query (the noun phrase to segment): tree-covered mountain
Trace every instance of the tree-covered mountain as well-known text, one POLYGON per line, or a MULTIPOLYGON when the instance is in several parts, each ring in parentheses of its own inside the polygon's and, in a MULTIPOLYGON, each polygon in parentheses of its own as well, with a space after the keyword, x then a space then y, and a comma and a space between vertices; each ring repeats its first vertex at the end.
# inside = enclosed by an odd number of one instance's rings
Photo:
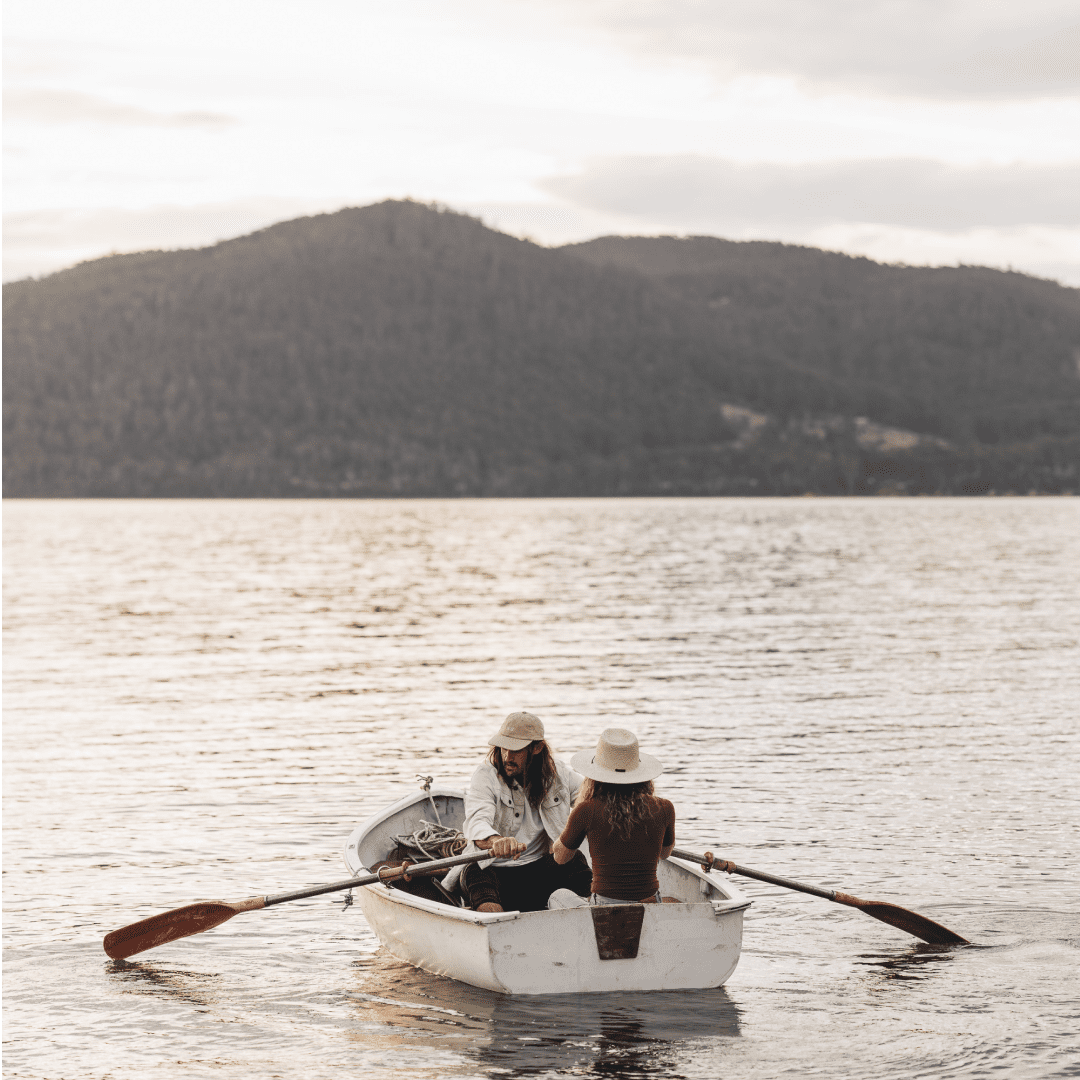
POLYGON ((638 270, 689 302, 709 307, 715 314, 715 341, 723 351, 762 361, 778 357, 794 367, 824 375, 847 388, 847 397, 837 397, 834 411, 860 413, 945 437, 989 443, 1080 431, 1080 291, 1023 275, 978 267, 944 268, 892 266, 816 249, 761 242, 738 243, 707 237, 678 238, 607 237, 569 248, 598 265, 638 270))
POLYGON ((701 238, 609 238, 551 250, 492 231, 470 217, 409 202, 391 202, 281 224, 207 249, 114 256, 5 288, 4 466, 6 495, 478 495, 906 491, 1069 490, 1080 488, 1080 292, 1046 281, 979 268, 937 269, 895 267, 806 248, 701 238), (890 426, 924 435, 879 437, 890 426))

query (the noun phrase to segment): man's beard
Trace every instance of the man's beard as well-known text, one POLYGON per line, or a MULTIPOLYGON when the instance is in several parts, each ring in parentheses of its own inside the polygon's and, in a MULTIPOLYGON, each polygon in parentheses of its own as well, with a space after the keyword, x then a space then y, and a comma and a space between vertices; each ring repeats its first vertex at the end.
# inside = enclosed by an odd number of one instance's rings
POLYGON ((510 772, 507 767, 507 762, 500 756, 500 770, 504 779, 510 782, 521 782, 526 772, 527 765, 519 766, 514 772, 510 772))

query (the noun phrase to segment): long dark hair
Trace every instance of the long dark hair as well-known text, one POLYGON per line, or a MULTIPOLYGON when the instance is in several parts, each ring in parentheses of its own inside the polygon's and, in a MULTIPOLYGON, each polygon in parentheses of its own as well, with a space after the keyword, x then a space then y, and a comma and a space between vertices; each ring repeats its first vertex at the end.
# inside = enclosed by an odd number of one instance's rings
POLYGON ((655 805, 654 786, 652 780, 633 784, 615 784, 586 778, 579 792, 577 804, 596 799, 603 805, 606 818, 615 834, 629 840, 636 825, 646 818, 655 805))
MULTIPOLYGON (((529 803, 534 809, 538 808, 544 797, 557 777, 555 762, 550 748, 545 740, 537 740, 528 745, 529 755, 523 775, 522 785, 529 803)), ((502 755, 499 747, 492 747, 487 758, 506 782, 510 782, 503 768, 502 755)))

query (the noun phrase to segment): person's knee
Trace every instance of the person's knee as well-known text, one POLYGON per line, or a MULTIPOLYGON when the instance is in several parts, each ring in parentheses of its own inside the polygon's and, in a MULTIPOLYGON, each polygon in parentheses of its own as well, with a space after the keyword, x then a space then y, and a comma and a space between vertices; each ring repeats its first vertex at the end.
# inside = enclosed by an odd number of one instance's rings
POLYGON ((547 907, 550 909, 563 909, 581 906, 587 906, 587 901, 570 889, 562 888, 554 891, 547 900, 547 907))
POLYGON ((460 882, 461 890, 470 908, 477 911, 502 911, 500 890, 496 876, 489 869, 485 871, 473 866, 467 866, 466 871, 476 871, 470 874, 463 873, 460 882))

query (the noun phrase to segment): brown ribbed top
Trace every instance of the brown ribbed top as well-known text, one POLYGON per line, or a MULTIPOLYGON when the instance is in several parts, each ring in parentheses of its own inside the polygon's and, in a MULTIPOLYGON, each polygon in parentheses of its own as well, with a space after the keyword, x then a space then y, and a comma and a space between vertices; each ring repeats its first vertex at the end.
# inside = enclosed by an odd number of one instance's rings
POLYGON ((580 804, 573 810, 561 836, 562 844, 576 850, 587 836, 593 865, 592 891, 601 895, 624 900, 639 901, 654 894, 659 888, 656 871, 662 848, 675 842, 675 811, 672 803, 666 799, 654 798, 652 812, 636 826, 629 838, 614 835, 604 813, 604 804, 594 799, 580 804))

